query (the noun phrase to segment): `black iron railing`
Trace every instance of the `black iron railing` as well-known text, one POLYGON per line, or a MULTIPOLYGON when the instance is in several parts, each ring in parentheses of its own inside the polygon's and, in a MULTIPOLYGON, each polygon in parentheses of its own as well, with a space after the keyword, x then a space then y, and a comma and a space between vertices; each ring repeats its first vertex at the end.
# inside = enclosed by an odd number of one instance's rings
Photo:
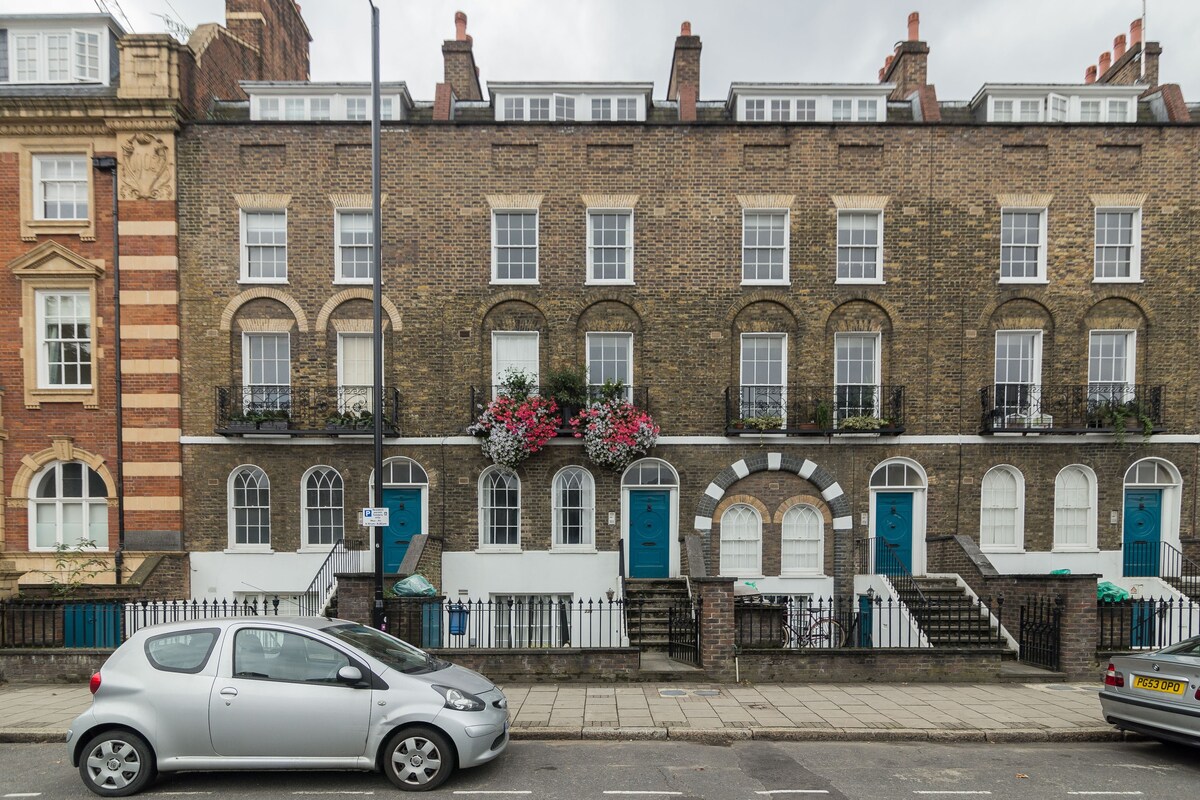
POLYGON ((300 598, 299 611, 300 615, 313 616, 323 615, 334 595, 337 585, 336 574, 360 571, 364 565, 361 562, 362 554, 347 549, 343 538, 339 537, 318 569, 308 588, 300 598))
POLYGON ((903 600, 919 603, 926 603, 926 598, 909 567, 899 555, 897 546, 880 537, 869 537, 856 540, 855 547, 858 574, 867 575, 876 574, 886 576, 903 600))
MULTIPOLYGON (((574 436, 574 431, 569 422, 582 409, 578 400, 565 401, 549 393, 547 387, 532 387, 531 393, 549 397, 556 402, 560 419, 557 432, 557 436, 574 436)), ((506 386, 471 387, 468 424, 475 422, 491 400, 505 392, 506 386)), ((649 387, 645 385, 624 386, 618 396, 628 400, 642 410, 649 411, 649 387)), ((588 403, 595 403, 608 399, 601 386, 589 386, 587 391, 588 403)))
POLYGON ((1059 597, 1053 599, 1044 597, 1034 599, 1021 607, 1019 619, 1019 660, 1024 663, 1058 672, 1060 666, 1061 634, 1061 623, 1063 598, 1059 597))
POLYGON ((616 648, 625 646, 629 636, 625 617, 627 601, 620 599, 582 599, 576 600, 529 597, 489 600, 447 600, 429 602, 423 640, 428 647, 504 649, 543 648, 616 648))
MULTIPOLYGON (((371 387, 355 386, 296 387, 286 386, 230 386, 215 388, 215 432, 220 435, 277 434, 300 436, 319 436, 370 435, 373 430, 371 387)), ((383 426, 386 437, 399 435, 400 397, 397 388, 384 388, 383 426)))
POLYGON ((668 655, 670 659, 696 665, 699 665, 700 638, 702 634, 701 627, 701 599, 697 598, 675 604, 668 609, 668 655))
POLYGON ((1124 555, 1124 573, 1126 577, 1152 576, 1162 578, 1183 593, 1193 598, 1200 595, 1200 565, 1186 556, 1170 542, 1133 541, 1126 543, 1124 555))
POLYGON ((995 384, 980 389, 981 429, 983 433, 1034 433, 1038 432, 1077 433, 1110 432, 1119 429, 1133 433, 1157 433, 1165 430, 1165 392, 1162 386, 1099 383, 1084 385, 995 384))
POLYGON ((903 433, 905 426, 905 386, 817 386, 741 385, 725 388, 726 435, 743 435, 761 433, 796 435, 818 435, 874 433, 892 435, 903 433))
POLYGON ((1182 598, 1144 598, 1119 601, 1098 601, 1099 638, 1097 647, 1101 650, 1132 650, 1161 648, 1200 634, 1200 603, 1182 598))

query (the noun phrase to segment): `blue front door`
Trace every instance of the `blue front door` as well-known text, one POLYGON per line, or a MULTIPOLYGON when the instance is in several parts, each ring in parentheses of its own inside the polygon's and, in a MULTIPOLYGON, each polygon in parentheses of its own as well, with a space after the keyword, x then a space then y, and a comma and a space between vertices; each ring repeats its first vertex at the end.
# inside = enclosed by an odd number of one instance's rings
POLYGON ((1141 576, 1158 576, 1160 563, 1161 517, 1162 489, 1127 489, 1125 493, 1124 534, 1124 575, 1128 577, 1141 576))
POLYGON ((634 578, 668 578, 669 571, 670 492, 661 490, 629 490, 630 511, 629 522, 629 577, 634 578))
POLYGON ((878 492, 876 496, 875 524, 876 528, 875 570, 876 574, 893 575, 899 572, 898 566, 903 566, 904 570, 911 573, 912 569, 912 526, 913 494, 909 492, 878 492))
POLYGON ((413 536, 422 533, 421 488, 385 488, 383 492, 383 505, 389 509, 389 525, 382 530, 383 544, 384 572, 390 574, 397 572, 413 536))

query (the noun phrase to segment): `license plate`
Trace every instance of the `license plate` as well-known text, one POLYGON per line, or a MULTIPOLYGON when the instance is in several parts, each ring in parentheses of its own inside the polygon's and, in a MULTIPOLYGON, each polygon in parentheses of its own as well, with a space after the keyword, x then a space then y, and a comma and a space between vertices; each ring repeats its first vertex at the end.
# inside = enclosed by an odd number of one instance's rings
POLYGON ((1183 695, 1186 687, 1186 683, 1182 681, 1139 675, 1135 675, 1132 684, 1134 688, 1175 695, 1183 695))

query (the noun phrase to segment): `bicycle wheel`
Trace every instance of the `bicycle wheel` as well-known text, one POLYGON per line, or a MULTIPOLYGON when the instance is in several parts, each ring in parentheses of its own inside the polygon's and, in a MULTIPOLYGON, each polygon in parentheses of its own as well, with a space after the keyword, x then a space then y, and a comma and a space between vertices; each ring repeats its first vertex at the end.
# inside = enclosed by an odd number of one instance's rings
POLYGON ((805 635, 807 646, 821 648, 839 648, 843 646, 846 639, 846 635, 842 625, 832 618, 822 618, 815 621, 808 629, 805 635))

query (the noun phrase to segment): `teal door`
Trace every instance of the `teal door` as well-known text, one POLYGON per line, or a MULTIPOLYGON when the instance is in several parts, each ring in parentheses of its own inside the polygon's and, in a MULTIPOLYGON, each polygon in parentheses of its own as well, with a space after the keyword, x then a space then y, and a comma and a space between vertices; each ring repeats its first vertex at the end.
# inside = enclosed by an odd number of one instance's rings
POLYGON ((876 496, 875 522, 876 526, 875 572, 884 575, 899 574, 901 565, 904 571, 912 572, 912 526, 913 494, 909 492, 878 492, 876 496))
POLYGON ((421 488, 385 488, 383 492, 384 506, 389 509, 389 524, 383 531, 383 554, 385 574, 396 573, 413 536, 422 533, 421 488))
POLYGON ((662 490, 630 490, 629 495, 630 510, 629 523, 629 578, 669 578, 669 566, 670 492, 662 490))
POLYGON ((1128 577, 1141 576, 1158 576, 1160 563, 1161 517, 1162 489, 1127 489, 1125 493, 1124 534, 1123 546, 1124 554, 1124 575, 1128 577))

